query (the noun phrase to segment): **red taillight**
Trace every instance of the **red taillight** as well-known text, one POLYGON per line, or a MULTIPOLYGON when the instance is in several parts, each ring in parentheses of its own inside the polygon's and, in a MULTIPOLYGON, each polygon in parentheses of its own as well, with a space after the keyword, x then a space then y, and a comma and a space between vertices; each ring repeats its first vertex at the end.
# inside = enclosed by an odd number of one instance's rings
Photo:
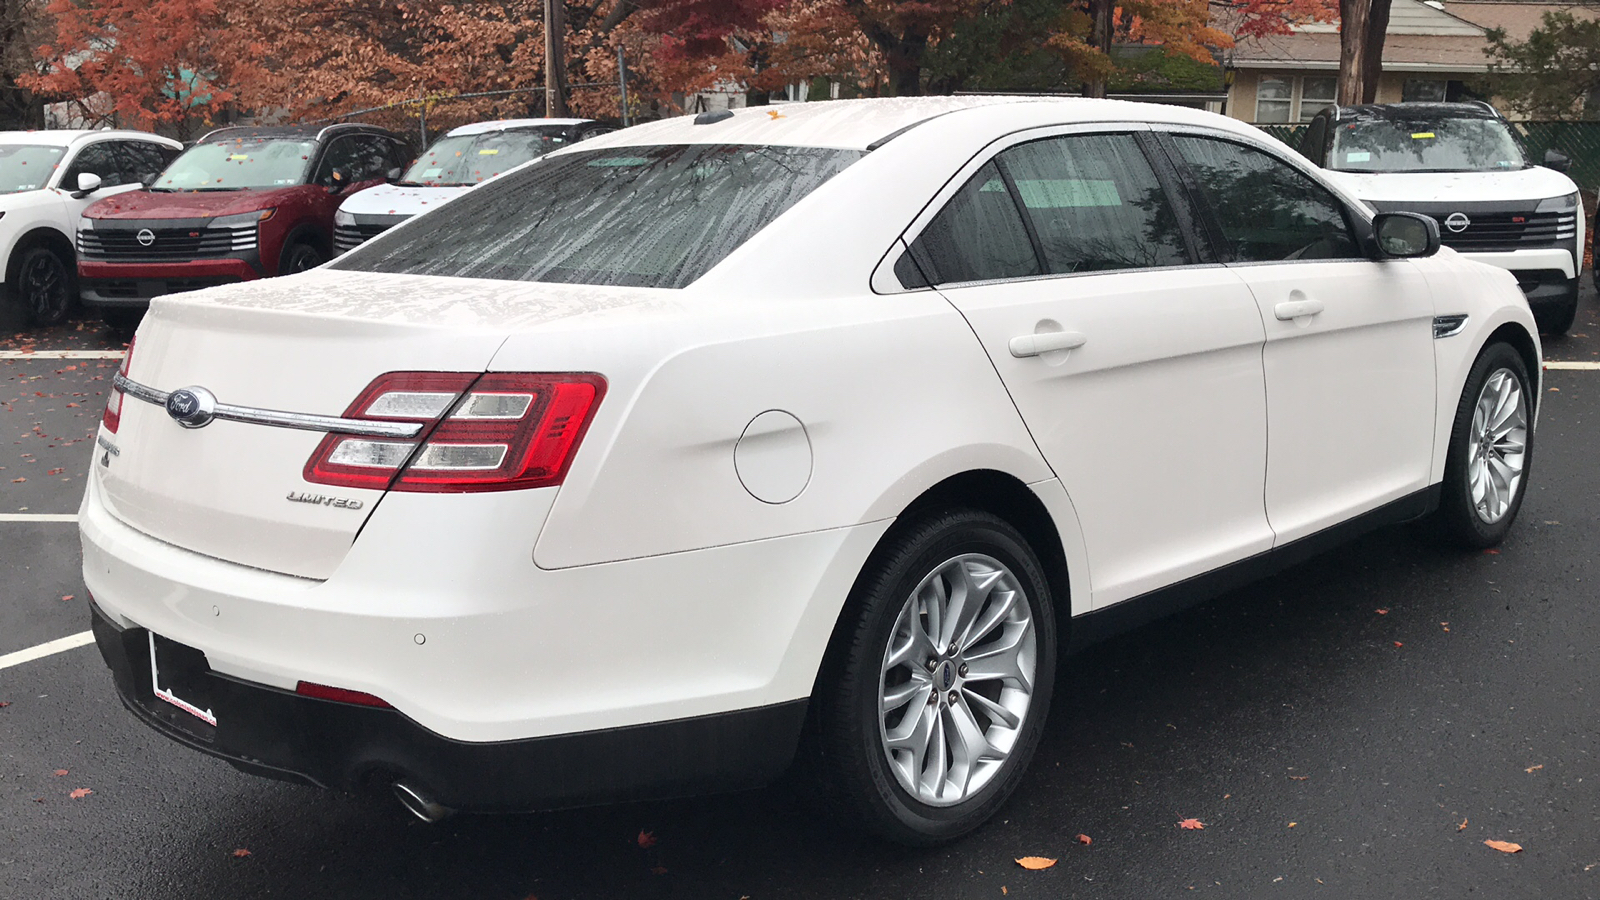
MULTIPOLYGON (((103 424, 108 432, 115 434, 120 426, 120 414, 124 396, 122 392, 113 386, 108 394, 107 405, 103 414, 103 424)), ((117 373, 127 377, 136 338, 129 342, 128 348, 117 373)))
POLYGON ((300 695, 343 703, 385 708, 392 708, 388 702, 374 695, 362 692, 302 681, 298 681, 295 692, 300 695))
POLYGON ((360 437, 335 433, 325 437, 305 467, 304 476, 308 482, 341 486, 424 492, 460 492, 522 489, 560 484, 605 390, 604 378, 590 373, 536 374, 512 373, 390 373, 375 380, 346 412, 346 418, 415 421, 424 427, 414 439, 360 437))

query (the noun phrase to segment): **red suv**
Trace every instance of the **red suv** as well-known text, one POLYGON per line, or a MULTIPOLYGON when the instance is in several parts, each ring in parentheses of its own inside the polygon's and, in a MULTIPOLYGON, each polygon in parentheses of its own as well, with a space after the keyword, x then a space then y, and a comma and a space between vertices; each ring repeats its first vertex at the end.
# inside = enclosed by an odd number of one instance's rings
POLYGON ((338 206, 354 192, 397 179, 414 154, 408 142, 391 131, 357 123, 319 127, 230 127, 211 132, 185 151, 145 190, 109 197, 88 207, 77 225, 80 298, 114 324, 132 325, 154 296, 300 271, 325 263, 333 254, 333 219, 338 206))

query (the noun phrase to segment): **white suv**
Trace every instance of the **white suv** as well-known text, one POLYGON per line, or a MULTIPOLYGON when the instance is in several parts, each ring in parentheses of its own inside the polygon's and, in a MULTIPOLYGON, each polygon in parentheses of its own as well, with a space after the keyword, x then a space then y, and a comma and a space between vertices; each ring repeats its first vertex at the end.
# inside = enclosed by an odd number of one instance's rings
POLYGON ((0 132, 0 257, 5 260, 4 281, 8 297, 23 309, 33 325, 49 325, 63 320, 76 298, 76 259, 72 237, 82 210, 102 197, 135 189, 152 180, 182 149, 180 142, 151 134, 131 131, 52 130, 0 132))
POLYGON ((1513 272, 1543 333, 1563 334, 1571 327, 1577 308, 1584 230, 1577 185, 1563 173, 1571 161, 1557 151, 1548 151, 1541 166, 1528 161, 1505 120, 1486 102, 1408 103, 1326 108, 1313 119, 1302 139, 1301 152, 1377 212, 1403 211, 1428 215, 1439 221, 1443 242, 1468 258, 1513 272))

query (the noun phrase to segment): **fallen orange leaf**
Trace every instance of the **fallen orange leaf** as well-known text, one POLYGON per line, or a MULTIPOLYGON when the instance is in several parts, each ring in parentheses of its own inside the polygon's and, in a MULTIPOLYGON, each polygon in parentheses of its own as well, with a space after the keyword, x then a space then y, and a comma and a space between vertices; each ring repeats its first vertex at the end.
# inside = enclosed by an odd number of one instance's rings
POLYGON ((1056 864, 1057 859, 1032 856, 1028 856, 1014 860, 1018 865, 1026 869, 1033 870, 1040 870, 1049 868, 1056 864))
POLYGON ((61 596, 61 601, 65 602, 75 599, 75 595, 69 594, 61 596))
POLYGON ((1008 892, 1007 887, 1003 885, 1002 888, 1002 894, 1007 896, 1008 892))
POLYGON ((1524 771, 1530 774, 1537 770, 1544 768, 1543 764, 1537 764, 1528 768, 1524 771))
POLYGON ((1092 838, 1085 834, 1079 834, 1076 839, 1079 844, 1084 845, 1088 845, 1092 844, 1092 838))
POLYGON ((69 774, 69 770, 63 769, 54 770, 54 776, 59 777, 65 776, 69 774))
POLYGON ((638 835, 637 840, 639 847, 647 849, 656 845, 659 841, 652 832, 641 830, 638 835))
POLYGON ((249 857, 252 853, 247 849, 239 848, 232 851, 232 857, 239 858, 249 857))
POLYGON ((1404 646, 1402 642, 1398 641, 1394 641, 1393 643, 1395 647, 1399 648, 1404 646))
POLYGON ((93 793, 92 790, 85 788, 78 788, 70 792, 69 796, 73 799, 81 799, 93 793))
POLYGON ((1389 611, 1388 609, 1376 609, 1375 612, 1379 615, 1387 615, 1389 611))
POLYGON ((1462 821, 1457 828, 1458 832, 1463 830, 1467 827, 1468 819, 1464 817, 1462 821))
POLYGON ((1187 818, 1180 821, 1178 825, 1181 829, 1190 830, 1203 830, 1204 826, 1200 820, 1193 818, 1187 818))
POLYGON ((1291 780, 1303 781, 1309 779, 1309 776, 1301 775, 1292 775, 1288 776, 1291 780))
POLYGON ((1515 853, 1523 851, 1521 845, 1515 843, 1495 840, 1485 840, 1484 844, 1503 853, 1515 853))
POLYGON ((1287 826, 1288 828, 1292 828, 1296 827, 1298 823, 1296 822, 1289 822, 1287 826))

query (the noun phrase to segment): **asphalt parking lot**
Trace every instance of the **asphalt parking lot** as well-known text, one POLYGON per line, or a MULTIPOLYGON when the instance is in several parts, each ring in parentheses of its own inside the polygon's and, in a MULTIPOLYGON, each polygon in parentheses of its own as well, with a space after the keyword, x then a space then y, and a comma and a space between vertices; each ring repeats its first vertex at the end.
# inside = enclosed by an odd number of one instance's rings
MULTIPOLYGON (((1467 555, 1437 548, 1406 527, 1379 532, 1278 576, 1091 649, 1066 662, 1046 738, 1023 786, 997 821, 952 847, 916 852, 863 843, 820 818, 800 780, 730 796, 523 816, 463 816, 427 827, 390 802, 256 779, 157 736, 121 708, 99 654, 88 645, 9 665, 7 655, 82 633, 89 626, 72 515, 81 494, 104 396, 121 342, 93 322, 0 337, 0 701, 0 898, 678 898, 1146 898, 1201 893, 1225 897, 1600 897, 1600 737, 1593 726, 1600 689, 1600 568, 1592 549, 1600 545, 1600 370, 1547 371, 1531 487, 1518 524, 1500 551, 1467 555), (1027 854, 1060 860, 1046 871, 1025 871, 1012 861, 1027 854), (1485 839, 1520 843, 1514 855, 1488 848, 1485 839)), ((1573 336, 1546 343, 1547 360, 1600 362, 1600 306, 1588 288, 1573 336)))

